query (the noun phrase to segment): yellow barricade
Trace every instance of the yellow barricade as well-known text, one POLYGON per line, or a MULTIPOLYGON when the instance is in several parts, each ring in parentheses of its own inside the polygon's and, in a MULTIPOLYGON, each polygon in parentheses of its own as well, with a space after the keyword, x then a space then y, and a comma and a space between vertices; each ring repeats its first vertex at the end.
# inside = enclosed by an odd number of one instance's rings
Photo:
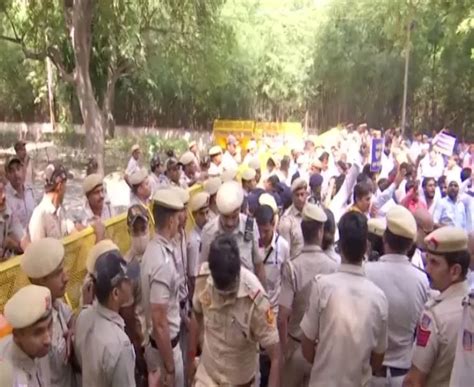
MULTIPOLYGON (((89 227, 82 231, 71 235, 63 239, 63 243, 65 248, 65 267, 69 277, 65 298, 69 305, 74 309, 78 308, 82 283, 86 272, 85 264, 89 250, 95 243, 95 236, 93 228, 89 227)), ((2 312, 7 300, 20 288, 28 284, 28 280, 21 270, 20 265, 20 256, 16 256, 3 263, 0 264, 0 312, 2 312)), ((126 218, 126 212, 106 221, 105 223, 106 231, 106 237, 114 241, 120 249, 124 255, 130 247, 130 238, 127 227, 126 218)), ((202 190, 202 185, 195 185, 189 189, 190 196, 202 190)), ((189 230, 193 227, 194 221, 190 213, 186 229, 189 230)))

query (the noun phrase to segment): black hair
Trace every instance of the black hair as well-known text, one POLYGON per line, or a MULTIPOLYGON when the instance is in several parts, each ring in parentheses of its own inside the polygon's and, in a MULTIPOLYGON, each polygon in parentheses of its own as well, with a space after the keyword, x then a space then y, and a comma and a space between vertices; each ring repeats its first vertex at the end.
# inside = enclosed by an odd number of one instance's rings
POLYGON ((384 242, 389 246, 393 253, 398 254, 406 254, 411 247, 414 242, 411 238, 402 237, 393 233, 387 228, 384 234, 384 242))
POLYGON ((322 153, 319 158, 320 161, 323 162, 326 160, 326 162, 329 158, 329 153, 325 151, 325 152, 322 153))
POLYGON ((447 177, 445 176, 447 175, 443 175, 439 177, 437 183, 439 184, 437 185, 441 187, 441 185, 446 184, 447 177))
POLYGON ((95 266, 95 292, 98 302, 102 305, 106 303, 114 288, 118 287, 121 281, 115 281, 115 278, 125 278, 125 274, 123 269, 126 265, 126 262, 118 251, 108 251, 98 257, 95 266))
POLYGON ((344 174, 340 174, 342 175, 337 176, 335 180, 335 192, 338 193, 343 184, 345 180, 346 175, 344 174))
POLYGON ((235 282, 239 275, 241 265, 239 247, 234 237, 229 235, 219 235, 211 244, 208 259, 210 272, 216 288, 220 290, 226 290, 235 282))
POLYGON ((165 227, 167 222, 172 216, 178 212, 179 211, 167 208, 153 202, 152 211, 156 229, 161 229, 165 227))
POLYGON ((405 169, 406 173, 405 174, 406 177, 411 177, 413 173, 413 168, 412 164, 410 164, 406 162, 402 162, 400 165, 399 169, 405 169))
POLYGON ((467 167, 465 168, 463 168, 460 175, 461 179, 462 183, 463 182, 471 177, 472 173, 472 172, 471 168, 467 167))
POLYGON ((356 184, 354 188, 353 198, 354 202, 355 202, 360 199, 369 194, 372 193, 372 184, 366 181, 364 181, 356 184))
POLYGON ((254 216, 258 225, 262 226, 263 225, 271 224, 273 222, 274 218, 274 213, 272 208, 268 205, 259 205, 254 214, 254 216))
POLYGON ((368 258, 369 261, 376 261, 384 254, 383 243, 383 238, 380 236, 369 232, 368 235, 368 240, 371 244, 371 253, 369 257, 368 258))
POLYGON ((408 180, 406 183, 405 189, 405 193, 406 193, 416 185, 415 181, 411 180, 408 180))
POLYGON ((276 189, 278 184, 280 181, 277 175, 272 175, 267 178, 267 182, 270 183, 273 188, 276 189))
POLYGON ((349 211, 342 216, 338 224, 339 236, 339 241, 338 245, 345 260, 346 260, 350 263, 357 264, 361 262, 367 249, 367 239, 368 233, 367 218, 361 213, 354 211, 349 211))
POLYGON ((383 192, 385 189, 389 187, 389 180, 386 178, 380 178, 377 183, 378 188, 383 192))
POLYGON ((316 235, 323 226, 324 224, 320 222, 313 220, 302 220, 301 224, 301 228, 303 236, 304 242, 306 244, 314 244, 317 242, 316 237, 316 235))
POLYGON ((285 155, 282 159, 280 164, 280 168, 285 168, 289 167, 291 160, 289 156, 287 155, 285 155))
POLYGON ((461 267, 462 280, 466 277, 469 268, 470 262, 470 255, 468 251, 466 250, 461 250, 463 251, 452 252, 443 254, 447 262, 449 267, 451 267, 456 264, 459 264, 461 267))
POLYGON ((422 188, 426 188, 430 181, 434 181, 435 185, 437 183, 435 178, 431 177, 425 177, 422 182, 422 188))
POLYGON ((331 210, 325 208, 324 211, 325 212, 327 217, 327 221, 324 224, 324 229, 323 233, 322 246, 321 245, 322 250, 325 250, 334 244, 335 238, 336 225, 335 218, 331 210))

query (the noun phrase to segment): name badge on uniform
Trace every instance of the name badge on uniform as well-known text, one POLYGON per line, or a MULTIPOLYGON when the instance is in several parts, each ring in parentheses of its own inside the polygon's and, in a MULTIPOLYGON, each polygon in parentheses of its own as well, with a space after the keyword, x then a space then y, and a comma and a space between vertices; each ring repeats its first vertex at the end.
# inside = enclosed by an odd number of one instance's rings
POLYGON ((466 351, 472 351, 473 347, 473 346, 474 333, 469 331, 466 328, 463 332, 463 349, 466 351))

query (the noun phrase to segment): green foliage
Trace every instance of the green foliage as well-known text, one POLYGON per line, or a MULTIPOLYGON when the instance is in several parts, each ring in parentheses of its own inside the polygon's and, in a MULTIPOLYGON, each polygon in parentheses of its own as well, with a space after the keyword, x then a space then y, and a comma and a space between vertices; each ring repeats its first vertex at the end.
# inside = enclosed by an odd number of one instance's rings
MULTIPOLYGON (((408 121, 411 128, 438 129, 445 125, 464 135, 474 132, 474 9, 470 0, 447 1, 437 0, 206 0, 112 0, 95 2, 92 39, 91 76, 99 105, 103 101, 110 69, 122 69, 116 85, 114 115, 118 124, 207 128, 215 118, 307 121, 309 127, 323 129, 342 121, 368 121, 371 126, 386 127, 400 124, 407 29, 411 25, 408 101, 408 121)), ((62 2, 7 0, 0 9, 0 35, 21 36, 26 46, 38 52, 53 44, 61 53, 68 70, 74 66, 72 51, 65 28, 62 2)), ((0 40, 0 76, 0 118, 42 117, 47 110, 44 63, 24 61, 20 46, 0 40)), ((58 81, 55 86, 56 113, 60 122, 78 121, 80 116, 73 88, 58 81)), ((152 147, 165 148, 161 143, 148 138, 152 147)))

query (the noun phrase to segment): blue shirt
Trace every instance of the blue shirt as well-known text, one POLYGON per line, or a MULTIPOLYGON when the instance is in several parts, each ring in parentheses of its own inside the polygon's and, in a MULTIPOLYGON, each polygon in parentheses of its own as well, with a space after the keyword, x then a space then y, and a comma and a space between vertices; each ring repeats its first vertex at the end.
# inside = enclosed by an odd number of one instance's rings
POLYGON ((463 202, 459 200, 453 201, 447 196, 440 200, 434 212, 433 217, 434 222, 443 226, 455 226, 460 228, 467 229, 467 223, 466 210, 463 202))

